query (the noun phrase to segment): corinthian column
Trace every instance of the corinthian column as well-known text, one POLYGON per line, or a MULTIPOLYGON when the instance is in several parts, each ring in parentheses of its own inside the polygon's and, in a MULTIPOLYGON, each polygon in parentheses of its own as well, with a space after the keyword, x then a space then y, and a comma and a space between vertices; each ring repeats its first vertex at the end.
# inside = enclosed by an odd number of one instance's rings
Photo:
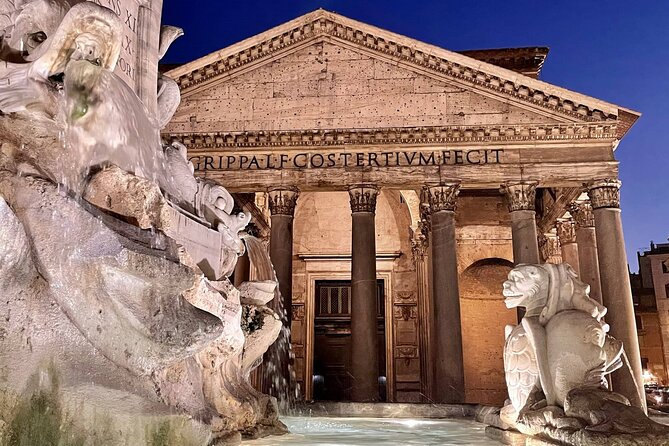
POLYGON ((508 183, 502 186, 502 191, 506 196, 512 224, 512 236, 514 264, 536 264, 540 262, 535 211, 536 182, 519 182, 517 183, 508 183))
POLYGON ((351 271, 352 289, 351 312, 351 335, 352 355, 351 370, 353 381, 351 396, 353 401, 362 402, 373 402, 379 400, 379 351, 377 331, 377 299, 375 229, 375 212, 378 189, 372 185, 357 185, 349 188, 349 192, 352 215, 352 258, 351 271))
POLYGON ((608 309, 606 320, 611 326, 611 335, 622 341, 632 370, 632 375, 622 369, 612 374, 613 390, 626 396, 635 406, 645 408, 645 395, 642 378, 642 371, 639 346, 633 304, 620 210, 620 180, 607 180, 594 181, 588 187, 588 192, 592 205, 596 231, 598 256, 600 268, 603 303, 608 309))
MULTIPOLYGON (((290 329, 291 320, 292 298, 293 224, 294 212, 298 195, 297 187, 284 187, 271 188, 268 192, 268 198, 271 215, 270 256, 276 273, 282 298, 282 305, 285 316, 284 325, 290 329)), ((279 303, 270 301, 271 306, 276 310, 279 303)))
POLYGON ((575 221, 577 246, 580 265, 579 274, 581 280, 590 286, 590 297, 602 303, 602 294, 600 272, 600 267, 598 257, 597 241, 594 216, 592 206, 588 200, 583 202, 573 203, 570 208, 570 213, 573 217, 575 221))
POLYGON ((557 222, 557 232, 562 254, 562 262, 570 265, 580 277, 580 266, 578 249, 578 245, 576 239, 576 228, 574 220, 570 219, 557 222))
POLYGON ((290 341, 289 331, 291 324, 292 296, 292 269, 293 219, 298 193, 296 188, 283 186, 269 189, 268 194, 268 202, 271 215, 270 250, 270 257, 277 277, 281 299, 276 298, 268 302, 268 306, 280 316, 285 329, 281 331, 277 340, 267 351, 264 356, 263 369, 263 390, 278 399, 280 404, 289 404, 294 395, 295 383, 291 376, 289 351, 290 341))
POLYGON ((431 335, 433 356, 432 361, 433 368, 432 399, 438 403, 464 403, 464 373, 457 264, 455 221, 456 198, 459 192, 459 183, 447 183, 435 186, 428 186, 424 190, 429 208, 431 224, 431 240, 433 272, 432 290, 434 322, 431 335))

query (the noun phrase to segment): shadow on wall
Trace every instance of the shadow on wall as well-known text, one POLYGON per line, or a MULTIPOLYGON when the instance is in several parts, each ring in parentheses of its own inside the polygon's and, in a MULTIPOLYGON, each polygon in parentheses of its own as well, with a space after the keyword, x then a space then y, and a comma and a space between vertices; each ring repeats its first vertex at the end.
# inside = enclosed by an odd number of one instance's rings
POLYGON ((464 363, 465 370, 466 402, 502 406, 507 396, 503 363, 504 329, 506 325, 517 323, 516 312, 505 307, 502 292, 502 285, 513 266, 512 262, 499 258, 488 258, 474 262, 461 273, 459 280, 464 363))

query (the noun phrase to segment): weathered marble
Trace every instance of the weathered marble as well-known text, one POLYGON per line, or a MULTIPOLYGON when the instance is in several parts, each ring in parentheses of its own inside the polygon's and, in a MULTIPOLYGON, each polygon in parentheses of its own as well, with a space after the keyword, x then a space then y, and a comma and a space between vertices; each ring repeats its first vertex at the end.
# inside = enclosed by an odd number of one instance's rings
MULTIPOLYGON (((278 333, 281 323, 266 305, 273 297, 277 282, 242 283, 237 290, 228 279, 243 248, 241 234, 251 216, 232 213, 233 199, 222 186, 195 179, 183 145, 161 145, 159 127, 177 106, 155 101, 158 34, 123 27, 143 16, 142 26, 154 26, 159 18, 158 2, 109 1, 110 10, 91 2, 34 0, 22 3, 16 10, 6 2, 0 6, 1 15, 17 22, 7 24, 2 40, 0 76, 6 78, 0 89, 0 279, 3 289, 0 324, 0 443, 14 444, 19 437, 31 444, 134 445, 178 444, 200 446, 238 441, 241 435, 254 436, 285 432, 273 399, 254 390, 247 380, 278 333)), ((179 32, 166 28, 161 53, 179 32)))
MULTIPOLYGON (((500 412, 500 423, 495 423, 498 428, 511 427, 527 435, 543 437, 571 445, 635 444, 644 445, 669 444, 669 427, 656 423, 648 418, 638 403, 639 396, 631 404, 629 399, 608 389, 608 375, 618 369, 629 375, 633 373, 625 356, 622 342, 608 335, 609 327, 602 319, 606 314, 606 308, 588 296, 589 287, 578 280, 572 268, 565 264, 519 265, 509 273, 509 279, 504 283, 503 292, 508 307, 524 307, 526 312, 520 324, 514 327, 508 326, 504 355, 506 375, 510 401, 500 412)), ((497 430, 492 430, 497 438, 500 434, 497 430)))

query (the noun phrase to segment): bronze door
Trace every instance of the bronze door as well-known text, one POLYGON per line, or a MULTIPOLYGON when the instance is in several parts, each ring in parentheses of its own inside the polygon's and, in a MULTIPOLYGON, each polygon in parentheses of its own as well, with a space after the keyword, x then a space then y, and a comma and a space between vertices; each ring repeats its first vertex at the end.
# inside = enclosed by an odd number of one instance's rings
MULTIPOLYGON (((349 401, 351 388, 351 282, 338 280, 316 281, 314 328, 315 332, 314 341, 313 386, 313 399, 331 401, 349 401)), ((377 280, 377 336, 379 344, 379 380, 381 400, 386 401, 385 359, 384 292, 383 280, 377 280)))

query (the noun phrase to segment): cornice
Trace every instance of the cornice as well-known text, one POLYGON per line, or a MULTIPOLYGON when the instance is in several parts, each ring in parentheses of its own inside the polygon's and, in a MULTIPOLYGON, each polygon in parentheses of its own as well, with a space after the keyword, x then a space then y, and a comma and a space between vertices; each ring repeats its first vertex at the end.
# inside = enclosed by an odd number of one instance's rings
POLYGON ((218 77, 228 76, 263 59, 271 59, 293 47, 309 41, 327 37, 341 40, 360 48, 369 50, 394 61, 411 65, 422 71, 427 71, 479 89, 483 89, 581 121, 590 122, 617 120, 618 106, 572 92, 490 64, 392 33, 328 12, 320 10, 309 14, 231 47, 229 51, 223 50, 166 73, 174 78, 183 94, 218 77))
POLYGON ((189 133, 165 132, 162 137, 170 141, 176 140, 187 146, 190 151, 196 149, 257 147, 341 146, 351 144, 379 145, 398 144, 430 144, 480 142, 552 141, 559 140, 590 139, 616 139, 616 123, 598 124, 583 124, 518 125, 498 126, 453 126, 359 129, 316 129, 281 131, 260 131, 189 133))

